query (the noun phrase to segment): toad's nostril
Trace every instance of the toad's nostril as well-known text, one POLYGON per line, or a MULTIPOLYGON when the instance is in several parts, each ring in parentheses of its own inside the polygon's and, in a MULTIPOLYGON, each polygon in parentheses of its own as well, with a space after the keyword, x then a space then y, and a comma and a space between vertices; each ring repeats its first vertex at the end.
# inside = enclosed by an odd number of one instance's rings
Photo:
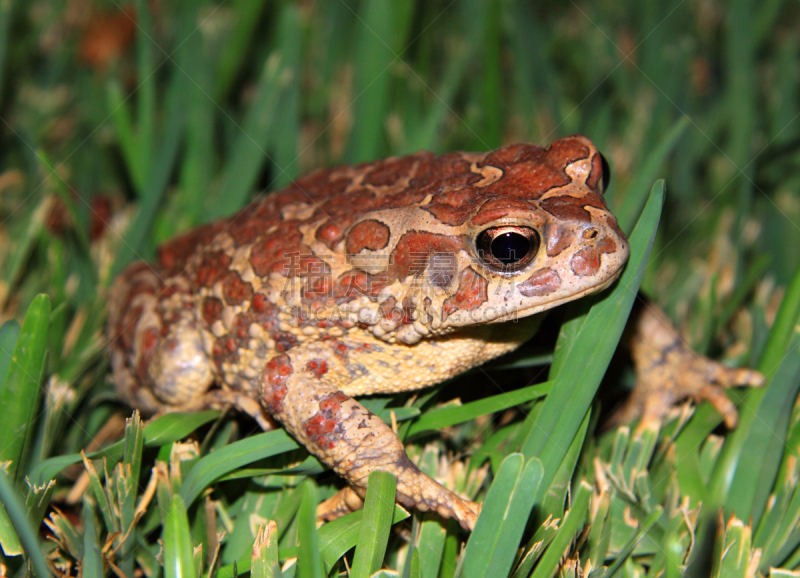
POLYGON ((598 231, 595 229, 589 229, 585 231, 584 231, 583 235, 584 239, 588 240, 595 239, 598 235, 598 231))

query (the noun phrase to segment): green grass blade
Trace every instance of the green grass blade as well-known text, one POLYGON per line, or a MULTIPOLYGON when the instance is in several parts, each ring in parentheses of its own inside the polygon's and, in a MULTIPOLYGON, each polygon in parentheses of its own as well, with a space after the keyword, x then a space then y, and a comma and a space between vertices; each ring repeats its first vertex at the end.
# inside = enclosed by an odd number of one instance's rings
POLYGON ((174 211, 166 216, 167 230, 158 230, 159 236, 172 236, 176 231, 180 231, 200 223, 206 198, 213 179, 216 162, 214 147, 216 102, 210 99, 208 94, 212 92, 212 72, 207 65, 210 49, 203 41, 203 35, 195 33, 186 40, 188 68, 186 72, 194 81, 188 91, 185 155, 182 160, 179 184, 180 194, 176 199, 174 211))
MULTIPOLYGON (((181 413, 170 413, 159 417, 147 425, 144 429, 144 447, 158 447, 173 443, 187 436, 199 427, 219 417, 220 412, 215 409, 201 412, 185 414, 181 413)), ((65 468, 82 460, 81 453, 57 456, 41 462, 38 466, 31 471, 29 476, 33 483, 41 485, 52 479, 65 468)), ((122 458, 124 451, 124 439, 99 451, 87 454, 88 459, 101 459, 105 457, 112 461, 117 461, 122 458)))
POLYGON ((393 474, 376 470, 369 475, 367 490, 364 504, 362 520, 350 575, 354 578, 366 578, 381 568, 389 536, 395 503, 395 492, 397 480, 393 474))
POLYGON ((664 163, 669 155, 675 148, 689 125, 689 120, 688 116, 682 116, 647 155, 643 160, 640 167, 636 172, 636 176, 630 183, 623 193, 618 194, 612 189, 607 196, 607 201, 612 211, 617 217, 620 226, 625 232, 630 231, 636 217, 639 213, 647 199, 646 194, 648 184, 655 181, 663 170, 664 163))
POLYGON ((43 518, 49 507, 53 495, 56 488, 56 483, 52 481, 42 486, 33 486, 28 483, 28 492, 26 497, 25 506, 33 526, 36 527, 41 523, 43 518))
POLYGON ((728 437, 716 465, 710 485, 709 495, 714 497, 713 509, 726 502, 738 465, 745 450, 747 440, 753 427, 757 427, 756 414, 768 390, 772 389, 771 382, 772 378, 781 366, 781 361, 786 354, 800 313, 800 269, 798 269, 785 293, 768 338, 766 347, 757 368, 765 375, 768 384, 766 388, 750 389, 743 394, 743 401, 740 407, 738 426, 728 437))
POLYGON ((179 495, 173 495, 169 507, 167 516, 164 522, 163 537, 163 561, 165 578, 194 578, 196 574, 193 559, 193 550, 188 515, 183 501, 179 495))
POLYGON ((768 378, 779 368, 781 362, 787 351, 797 323, 800 318, 800 268, 797 269, 787 290, 776 315, 774 324, 770 332, 764 352, 757 368, 768 378))
POLYGON ((278 556, 278 539, 277 528, 275 522, 270 520, 266 526, 261 526, 258 530, 252 552, 250 571, 251 578, 279 578, 281 575, 278 556))
POLYGON ((0 392, 3 389, 10 365, 12 361, 14 348, 21 328, 16 320, 8 320, 0 328, 0 392))
POLYGON ((298 578, 322 578, 325 574, 322 565, 322 556, 319 544, 319 538, 316 526, 316 510, 318 502, 316 486, 309 479, 301 484, 302 500, 298 514, 298 561, 296 574, 298 578))
POLYGON ((138 190, 141 202, 136 218, 126 234, 114 264, 112 279, 121 272, 124 267, 136 258, 147 258, 151 256, 149 239, 157 212, 168 186, 183 138, 186 119, 185 101, 190 81, 181 71, 175 71, 167 90, 164 117, 164 126, 159 139, 160 145, 142 189, 138 190))
POLYGON ((422 574, 422 570, 420 554, 418 548, 415 547, 411 550, 407 564, 408 571, 403 574, 404 578, 421 578, 422 574))
POLYGON ((99 578, 104 577, 102 557, 102 544, 100 544, 96 522, 94 505, 88 496, 84 494, 83 505, 83 520, 84 524, 83 533, 83 547, 82 574, 83 578, 99 578))
POLYGON ((130 479, 136 484, 138 483, 141 467, 142 453, 144 441, 144 428, 138 411, 134 411, 132 417, 126 420, 125 432, 123 440, 124 445, 123 454, 123 464, 131 467, 130 479))
POLYGON ((185 477, 180 490, 180 494, 186 504, 192 504, 202 491, 220 477, 244 465, 282 453, 294 450, 300 447, 284 430, 275 430, 246 438, 229 445, 206 456, 197 461, 185 477))
POLYGON ((38 406, 39 386, 45 367, 45 357, 50 309, 50 301, 46 295, 38 295, 29 307, 15 346, 12 361, 9 367, 4 386, 0 394, 0 412, 4 417, 5 422, 0 435, 0 461, 12 460, 7 473, 17 484, 22 478, 23 471, 21 467, 26 460, 26 452, 32 433, 38 406))
POLYGON ((562 523, 552 541, 540 560, 530 578, 543 578, 553 576, 560 561, 569 544, 573 540, 584 524, 588 511, 589 503, 592 493, 592 487, 582 480, 574 494, 572 506, 566 514, 562 523))
POLYGON ((717 551, 714 561, 715 570, 711 574, 712 578, 745 578, 750 575, 750 563, 752 554, 751 549, 752 530, 750 526, 744 524, 740 519, 731 519, 726 525, 724 531, 720 531, 719 539, 716 547, 717 551))
POLYGON ((653 512, 648 515, 644 522, 642 522, 637 530, 626 545, 615 557, 615 561, 602 576, 605 578, 610 578, 615 575, 634 551, 636 547, 647 534, 652 527, 662 518, 663 510, 659 505, 653 512))
POLYGON ((247 53, 266 1, 262 0, 238 0, 235 4, 236 23, 223 49, 220 57, 214 68, 216 85, 214 102, 224 102, 237 75, 241 73, 241 68, 247 60, 247 53))
MULTIPOLYGON (((287 55, 294 54, 299 50, 296 46, 302 39, 301 19, 296 8, 287 4, 281 14, 278 26, 279 36, 276 48, 265 63, 258 85, 257 93, 247 111, 223 172, 220 194, 207 212, 207 217, 211 219, 231 214, 243 206, 251 195, 263 166, 269 159, 267 152, 273 146, 275 128, 281 112, 278 105, 287 80, 300 72, 287 67, 287 55)), ((275 167, 277 171, 282 171, 284 167, 275 167)))
POLYGON ((144 164, 145 174, 149 173, 150 165, 153 160, 155 128, 156 85, 157 79, 155 75, 155 47, 156 39, 150 7, 145 0, 135 0, 137 24, 137 74, 142 80, 137 88, 137 141, 144 164))
POLYGON ((796 332, 789 346, 789 353, 784 359, 767 388, 755 413, 754 423, 744 444, 745 449, 739 458, 729 492, 729 496, 725 501, 725 510, 727 514, 735 513, 738 518, 750 520, 753 527, 757 527, 770 494, 781 463, 793 405, 800 387, 800 333, 796 332))
POLYGON ((354 80, 353 85, 354 105, 357 112, 354 116, 354 123, 350 138, 347 162, 356 163, 381 157, 386 148, 384 135, 385 121, 389 108, 390 86, 392 78, 392 66, 401 50, 411 22, 411 9, 414 4, 389 0, 367 0, 357 18, 356 33, 353 49, 354 55, 354 80))
POLYGON ((22 555, 23 550, 13 525, 4 506, 0 503, 0 542, 4 555, 10 557, 22 555))
POLYGON ((500 394, 476 401, 467 403, 460 406, 436 408, 421 415, 410 427, 408 433, 409 437, 424 432, 433 431, 472 420, 480 416, 498 412, 547 395, 551 389, 554 382, 543 383, 500 394))
POLYGON ((544 466, 544 480, 539 489, 540 494, 548 489, 564 456, 564 450, 569 447, 587 412, 621 335, 638 290, 659 220, 664 193, 664 181, 658 181, 652 188, 650 197, 631 236, 631 256, 618 284, 610 294, 595 298, 590 312, 565 324, 565 331, 576 335, 568 344, 557 347, 553 367, 560 367, 551 390, 533 429, 522 445, 522 453, 527 457, 539 456, 544 466))
MULTIPOLYGON (((346 553, 356 545, 358 541, 361 527, 361 521, 364 514, 363 509, 325 524, 319 530, 319 543, 325 565, 329 568, 346 553)), ((392 525, 409 518, 409 513, 401 507, 395 504, 392 516, 392 525)))
POLYGON ((24 507, 9 478, 4 472, 0 471, 0 502, 4 506, 12 525, 27 556, 30 561, 35 575, 40 578, 49 578, 50 574, 48 568, 37 533, 31 526, 24 507))
POLYGON ((140 191, 144 188, 146 181, 146 160, 143 155, 143 151, 138 145, 130 109, 120 81, 113 79, 108 82, 106 90, 110 121, 114 128, 118 143, 132 182, 135 188, 140 191))
POLYGON ((415 546, 415 550, 419 557, 420 576, 438 576, 439 570, 443 557, 446 535, 446 522, 433 515, 421 515, 419 538, 415 546))
MULTIPOLYGON (((87 255, 90 253, 90 241, 87 234, 88 228, 85 221, 78 212, 75 202, 74 196, 74 191, 69 189, 63 177, 59 175, 56 168, 45 151, 41 149, 36 152, 37 159, 44 168, 53 184, 55 189, 67 210, 71 220, 75 225, 73 229, 80 243, 81 250, 87 255)), ((91 274, 95 273, 92 269, 91 274)))
POLYGON ((534 499, 543 476, 542 463, 536 458, 531 458, 526 465, 522 454, 514 453, 505 458, 490 488, 474 530, 467 543, 461 568, 461 576, 477 577, 502 576, 509 573, 525 529, 527 520, 534 505, 534 499))

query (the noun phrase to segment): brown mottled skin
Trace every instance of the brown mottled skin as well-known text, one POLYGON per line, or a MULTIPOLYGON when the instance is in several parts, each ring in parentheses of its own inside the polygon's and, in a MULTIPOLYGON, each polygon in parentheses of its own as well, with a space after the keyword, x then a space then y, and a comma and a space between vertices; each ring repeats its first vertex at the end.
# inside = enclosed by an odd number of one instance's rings
MULTIPOLYGON (((116 282, 111 296, 109 333, 113 340, 112 361, 117 392, 124 401, 151 414, 236 405, 268 428, 273 417, 316 456, 347 480, 354 491, 329 501, 326 516, 357 506, 371 471, 382 469, 398 476, 397 500, 407 506, 456 518, 464 528, 473 528, 480 506, 449 491, 416 469, 392 430, 351 396, 414 390, 434 384, 514 349, 530 337, 538 325, 534 314, 608 287, 619 275, 629 254, 628 243, 602 198, 603 172, 601 157, 589 139, 575 135, 542 148, 531 144, 510 145, 484 154, 453 153, 437 157, 427 152, 316 172, 275 193, 264 196, 234 216, 193 230, 161 246, 158 264, 133 263, 116 282), (527 239, 505 263, 494 251, 508 239, 527 239)), ((719 392, 704 380, 705 393, 672 391, 679 381, 667 375, 668 397, 705 396, 721 405, 719 392)), ((645 334, 643 344, 660 334, 658 326, 645 334)))

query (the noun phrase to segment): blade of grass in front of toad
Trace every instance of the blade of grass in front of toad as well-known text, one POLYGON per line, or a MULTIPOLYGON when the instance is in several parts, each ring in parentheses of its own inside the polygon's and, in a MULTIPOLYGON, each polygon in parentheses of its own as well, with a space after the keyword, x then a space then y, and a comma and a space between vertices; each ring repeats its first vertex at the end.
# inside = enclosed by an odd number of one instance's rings
POLYGON ((350 574, 351 578, 367 578, 381 568, 386 550, 394 509, 397 478, 393 474, 381 471, 374 471, 369 476, 358 540, 356 547, 350 574))
MULTIPOLYGON (((31 526, 24 506, 9 477, 0 469, 0 501, 8 515, 9 520, 31 564, 35 575, 41 578, 45 578, 50 576, 37 533, 31 526)), ((8 551, 6 555, 12 555, 8 551)))
POLYGON ((782 301, 759 364, 758 368, 766 377, 769 385, 765 388, 753 389, 744 392, 740 409, 738 426, 728 437, 716 465, 710 486, 709 496, 714 496, 715 505, 727 504, 730 489, 752 428, 757 427, 756 415, 765 395, 771 387, 771 381, 781 366, 781 361, 788 353, 795 325, 800 317, 800 269, 798 269, 782 301))
POLYGON ((0 328, 0 391, 2 391, 13 356, 14 347, 21 329, 19 323, 15 320, 8 320, 0 328))
POLYGON ((664 195, 664 181, 657 181, 652 187, 650 196, 631 236, 631 257, 613 292, 601 298, 596 297, 589 313, 567 322, 562 330, 567 335, 572 333, 576 336, 565 344, 560 337, 554 357, 554 367, 560 368, 555 378, 552 390, 544 402, 536 424, 522 444, 522 452, 527 457, 539 456, 544 466, 544 479, 538 494, 546 492, 591 403, 621 336, 643 275, 659 219, 664 195))
POLYGON ((103 571, 102 554, 101 556, 102 545, 99 541, 94 504, 91 498, 86 494, 83 495, 83 554, 81 570, 83 578, 100 578, 104 576, 103 571))
MULTIPOLYGON (((201 426, 219 417, 220 413, 216 410, 209 410, 201 412, 184 414, 176 413, 171 413, 158 417, 146 426, 144 430, 144 446, 149 447, 158 447, 173 443, 187 436, 201 426)), ((61 456, 56 456, 41 462, 28 474, 34 484, 41 485, 52 479, 65 468, 82 460, 80 453, 61 456)), ((114 462, 119 461, 123 457, 125 440, 122 440, 99 451, 87 454, 88 459, 101 459, 105 457, 114 462)))
POLYGON ((169 507, 163 528, 163 562, 165 578, 194 578, 196 574, 193 559, 193 551, 189 521, 185 504, 179 495, 173 495, 169 507))
POLYGON ((469 538, 460 568, 460 576, 476 577, 503 576, 508 574, 514 561, 529 516, 534 504, 534 498, 543 475, 542 464, 538 459, 532 458, 525 465, 523 455, 512 452, 502 463, 482 505, 481 512, 475 527, 469 538))
POLYGON ((588 512, 589 504, 592 493, 592 488, 587 482, 581 481, 574 495, 572 504, 552 541, 544 553, 530 578, 542 578, 555 575, 557 568, 569 545, 583 526, 588 512))
POLYGON ((752 427, 745 442, 746 451, 742 452, 737 464, 736 469, 725 504, 726 515, 736 512, 736 516, 749 521, 753 527, 757 527, 772 490, 782 460, 791 413, 800 385, 800 334, 796 331, 790 344, 786 355, 766 390, 756 411, 752 427))
POLYGON ((205 456, 196 462, 185 477, 180 490, 180 494, 186 504, 191 505, 201 492, 220 477, 242 466, 282 453, 294 450, 300 447, 284 430, 280 429, 255 435, 236 442, 205 456))
POLYGON ((306 479, 299 487, 302 494, 302 500, 298 514, 298 541, 297 568, 296 577, 301 578, 321 578, 325 576, 318 534, 316 527, 316 510, 318 503, 318 494, 317 487, 310 479, 306 479))
POLYGON ((3 416, 4 426, 0 431, 0 462, 11 460, 7 473, 16 484, 20 482, 23 472, 22 467, 26 459, 26 452, 33 430, 39 395, 39 386, 45 367, 45 357, 50 309, 50 301, 46 295, 38 295, 29 307, 15 345, 12 358, 0 396, 0 412, 3 416))
POLYGON ((440 430, 444 428, 469 421, 481 416, 498 412, 547 395, 552 389, 553 382, 546 382, 503 393, 463 405, 439 407, 426 412, 413 422, 406 436, 412 436, 429 431, 440 430))

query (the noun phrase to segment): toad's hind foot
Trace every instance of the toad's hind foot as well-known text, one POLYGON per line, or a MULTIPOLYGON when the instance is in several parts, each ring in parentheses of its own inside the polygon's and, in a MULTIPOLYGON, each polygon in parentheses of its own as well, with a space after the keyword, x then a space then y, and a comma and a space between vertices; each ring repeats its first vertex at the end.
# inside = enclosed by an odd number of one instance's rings
POLYGON ((636 387, 625 404, 613 414, 606 426, 612 427, 641 418, 641 428, 652 422, 660 422, 669 409, 684 399, 692 399, 696 402, 707 401, 723 416, 726 427, 735 428, 738 422, 737 410, 725 392, 726 388, 739 385, 744 386, 758 387, 764 384, 764 377, 755 370, 730 368, 696 353, 685 344, 664 313, 651 303, 646 303, 637 308, 632 315, 633 331, 628 339, 637 375, 636 387))
POLYGON ((362 508, 364 503, 360 495, 353 490, 349 485, 318 505, 316 513, 318 523, 327 522, 332 521, 362 508))
MULTIPOLYGON (((328 499, 319 504, 317 508, 317 517, 318 523, 328 522, 363 508, 364 500, 352 487, 347 486, 328 499)), ((442 503, 434 504, 432 510, 447 518, 456 518, 465 529, 473 530, 481 505, 448 493, 447 500, 442 503)), ((420 508, 420 502, 413 505, 421 510, 425 507, 420 508)))

